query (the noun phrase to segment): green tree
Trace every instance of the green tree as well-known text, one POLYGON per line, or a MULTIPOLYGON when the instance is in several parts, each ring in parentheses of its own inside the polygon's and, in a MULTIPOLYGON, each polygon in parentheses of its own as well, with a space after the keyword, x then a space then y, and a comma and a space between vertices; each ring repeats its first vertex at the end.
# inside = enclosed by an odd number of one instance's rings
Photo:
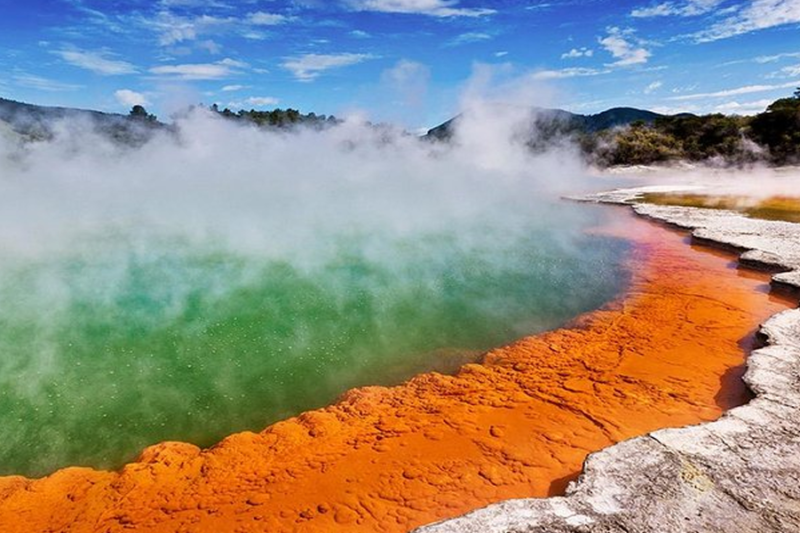
POLYGON ((654 128, 643 124, 634 124, 627 128, 619 130, 612 130, 600 135, 604 138, 596 149, 595 158, 598 163, 606 165, 646 165, 655 163, 664 162, 682 157, 681 143, 671 135, 660 132, 654 128))
POLYGON ((154 122, 157 120, 156 116, 148 113, 144 106, 138 104, 133 106, 129 114, 130 118, 143 121, 154 122))
POLYGON ((792 97, 779 99, 771 104, 764 113, 757 115, 751 123, 750 128, 753 139, 760 144, 768 148, 773 162, 780 164, 792 163, 800 161, 800 87, 792 97))

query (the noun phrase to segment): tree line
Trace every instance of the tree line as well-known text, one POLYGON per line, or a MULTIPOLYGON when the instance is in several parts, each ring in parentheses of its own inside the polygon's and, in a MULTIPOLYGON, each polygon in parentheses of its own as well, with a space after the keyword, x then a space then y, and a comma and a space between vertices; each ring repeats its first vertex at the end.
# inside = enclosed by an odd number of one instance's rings
MULTIPOLYGON (((800 87, 792 96, 775 100, 765 111, 754 116, 729 116, 718 113, 699 116, 687 113, 669 116, 659 116, 651 121, 636 121, 624 126, 591 131, 581 124, 562 116, 540 117, 535 120, 528 144, 533 151, 542 151, 566 138, 577 141, 587 161, 601 167, 621 165, 647 165, 681 161, 700 162, 739 166, 762 162, 778 165, 800 164, 800 87)), ((226 119, 250 123, 262 127, 289 128, 300 125, 322 128, 341 123, 336 117, 310 113, 304 114, 294 108, 274 109, 270 111, 220 109, 215 103, 208 110, 226 119)), ((134 106, 129 117, 143 123, 157 124, 157 119, 141 106, 134 106)), ((446 124, 436 129, 448 130, 437 137, 446 137, 451 127, 446 124)))
POLYGON ((700 116, 685 114, 660 117, 649 123, 635 122, 626 127, 611 129, 595 133, 578 133, 578 141, 585 155, 590 162, 600 166, 629 165, 647 165, 677 161, 712 162, 727 165, 745 165, 757 162, 766 162, 777 165, 795 164, 800 163, 800 88, 792 96, 774 101, 765 111, 754 116, 729 116, 721 114, 712 114, 700 116))
MULTIPOLYGON (((227 119, 252 123, 258 126, 286 128, 298 125, 304 125, 318 127, 333 125, 342 122, 334 116, 318 115, 312 112, 304 114, 293 108, 281 109, 274 109, 270 111, 258 111, 253 109, 234 112, 228 108, 220 109, 216 103, 207 108, 211 112, 227 119)), ((128 115, 131 120, 142 123, 158 123, 157 117, 149 112, 141 105, 134 105, 128 115)), ((176 116, 182 116, 196 107, 192 106, 176 116)))
POLYGON ((315 127, 321 127, 338 124, 341 121, 334 116, 318 115, 314 113, 301 114, 298 110, 290 108, 284 109, 274 109, 270 111, 258 111, 254 109, 246 110, 242 109, 235 113, 226 107, 220 111, 218 104, 213 104, 209 109, 213 112, 227 119, 244 121, 252 123, 258 126, 267 126, 283 128, 299 125, 303 125, 315 127))

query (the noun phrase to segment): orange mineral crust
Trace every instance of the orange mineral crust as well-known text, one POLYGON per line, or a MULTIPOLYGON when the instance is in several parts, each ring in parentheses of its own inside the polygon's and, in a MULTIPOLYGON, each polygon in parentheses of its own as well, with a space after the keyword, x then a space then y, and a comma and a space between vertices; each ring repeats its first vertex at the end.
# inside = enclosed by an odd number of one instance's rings
POLYGON ((717 418, 722 411, 747 400, 747 393, 739 378, 755 329, 765 318, 790 306, 792 302, 767 294, 767 276, 734 269, 730 256, 693 249, 685 243, 685 236, 619 211, 620 224, 615 228, 636 244, 630 262, 632 281, 623 299, 602 310, 583 316, 570 327, 526 339, 488 353, 483 364, 467 364, 457 375, 423 374, 398 387, 354 389, 335 405, 276 424, 259 433, 238 433, 208 451, 182 443, 162 443, 144 451, 138 461, 115 473, 73 468, 36 481, 13 477, 0 479, 0 532, 145 532, 400 532, 507 498, 541 496, 560 492, 577 475, 587 454, 621 440, 666 426, 686 425, 717 418))

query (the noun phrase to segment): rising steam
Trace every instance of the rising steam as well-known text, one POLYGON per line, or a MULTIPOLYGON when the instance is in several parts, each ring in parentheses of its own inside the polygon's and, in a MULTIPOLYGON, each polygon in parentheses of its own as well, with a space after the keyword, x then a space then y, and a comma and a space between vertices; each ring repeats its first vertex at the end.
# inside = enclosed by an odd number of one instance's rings
POLYGON ((123 147, 75 120, 57 125, 53 140, 24 144, 7 132, 0 135, 0 360, 0 454, 7 469, 38 475, 72 462, 108 467, 132 458, 139 448, 165 438, 210 444, 230 431, 261 428, 274 419, 331 401, 347 387, 378 382, 393 383, 415 372, 439 366, 440 358, 455 354, 458 362, 500 342, 551 327, 608 299, 618 287, 618 243, 585 237, 583 230, 595 222, 595 212, 557 202, 557 195, 583 185, 583 168, 570 148, 531 154, 521 134, 530 117, 518 108, 472 105, 461 121, 452 144, 426 142, 401 131, 349 121, 328 129, 266 130, 233 122, 199 108, 137 148, 123 147))

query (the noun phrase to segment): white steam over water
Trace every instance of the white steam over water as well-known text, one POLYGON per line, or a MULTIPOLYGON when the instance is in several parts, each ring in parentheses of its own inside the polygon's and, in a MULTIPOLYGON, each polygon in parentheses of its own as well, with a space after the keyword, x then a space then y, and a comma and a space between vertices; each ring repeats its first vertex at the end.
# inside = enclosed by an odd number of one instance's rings
MULTIPOLYGON (((199 110, 177 123, 178 135, 162 132, 140 149, 125 149, 90 131, 85 124, 61 123, 54 141, 27 145, 23 150, 0 143, 0 153, 15 153, 15 158, 4 157, 0 187, 0 248, 7 253, 19 254, 71 243, 76 237, 115 227, 144 231, 168 229, 196 240, 218 239, 231 247, 260 254, 315 254, 331 235, 368 230, 400 236, 436 231, 490 217, 498 221, 516 217, 518 208, 530 212, 573 184, 584 174, 576 156, 566 150, 533 157, 514 137, 527 117, 514 110, 480 110, 463 121, 458 131, 456 148, 426 143, 398 131, 371 128, 353 121, 321 132, 307 129, 290 132, 263 131, 220 118, 199 110)), ((509 230, 515 226, 514 220, 506 220, 509 230)))
POLYGON ((137 149, 120 147, 77 121, 61 123, 52 141, 21 144, 8 132, 0 133, 0 393, 0 473, 42 474, 70 463, 115 468, 143 447, 168 438, 208 445, 232 431, 262 428, 278 418, 325 404, 350 387, 376 383, 395 383, 419 371, 449 367, 494 345, 555 326, 610 299, 620 287, 622 243, 583 234, 598 218, 593 208, 558 202, 558 196, 585 187, 584 170, 570 146, 535 155, 523 145, 529 116, 512 107, 479 106, 464 115, 452 145, 429 143, 398 131, 350 121, 329 129, 263 130, 197 110, 137 149))

